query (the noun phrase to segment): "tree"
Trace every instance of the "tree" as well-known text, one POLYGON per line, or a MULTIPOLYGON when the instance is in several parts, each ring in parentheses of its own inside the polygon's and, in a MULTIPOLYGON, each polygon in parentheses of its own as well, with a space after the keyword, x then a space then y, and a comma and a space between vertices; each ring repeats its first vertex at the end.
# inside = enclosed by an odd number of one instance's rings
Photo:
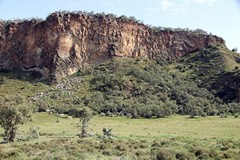
POLYGON ((23 124, 27 121, 31 119, 31 116, 30 111, 27 106, 23 105, 19 106, 17 106, 10 104, 4 104, 0 106, 0 124, 3 129, 4 129, 4 141, 9 142, 14 142, 15 140, 16 134, 17 128, 18 130, 19 125, 23 124))
POLYGON ((190 109, 189 116, 190 114, 190 118, 194 118, 195 116, 199 116, 203 115, 203 112, 201 108, 197 106, 192 106, 190 109))
POLYGON ((83 109, 79 110, 79 114, 81 127, 81 138, 83 138, 87 137, 87 133, 88 125, 92 117, 93 116, 92 111, 90 108, 84 107, 83 109))
POLYGON ((103 134, 102 138, 105 139, 112 139, 113 138, 112 135, 113 137, 112 133, 112 129, 110 128, 111 129, 103 128, 103 134))
POLYGON ((232 53, 233 52, 237 53, 238 51, 238 49, 236 47, 232 49, 232 53))

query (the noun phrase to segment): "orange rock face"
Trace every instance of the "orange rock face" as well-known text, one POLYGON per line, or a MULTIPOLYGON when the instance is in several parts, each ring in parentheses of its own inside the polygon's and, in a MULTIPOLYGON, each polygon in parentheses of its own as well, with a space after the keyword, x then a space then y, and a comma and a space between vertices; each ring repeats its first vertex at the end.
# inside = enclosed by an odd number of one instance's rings
POLYGON ((80 69, 89 65, 99 63, 107 59, 114 57, 130 57, 134 58, 139 56, 148 57, 153 60, 157 54, 161 54, 166 57, 171 58, 179 57, 194 52, 211 44, 224 44, 224 40, 216 36, 195 33, 184 31, 174 31, 166 30, 156 31, 144 25, 129 19, 120 18, 113 18, 108 15, 89 15, 70 13, 66 14, 58 13, 53 13, 44 21, 40 21, 33 20, 29 21, 15 22, 8 24, 0 23, 0 70, 11 70, 18 69, 28 71, 35 71, 39 72, 46 78, 53 81, 65 76, 70 75, 76 72, 80 69))

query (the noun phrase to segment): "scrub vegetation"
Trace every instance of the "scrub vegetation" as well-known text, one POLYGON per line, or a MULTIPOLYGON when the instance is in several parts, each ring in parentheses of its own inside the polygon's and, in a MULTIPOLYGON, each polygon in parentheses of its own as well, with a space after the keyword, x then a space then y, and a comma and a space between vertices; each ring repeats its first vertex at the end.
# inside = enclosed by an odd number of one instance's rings
POLYGON ((179 59, 171 60, 156 56, 151 60, 145 57, 131 58, 114 58, 86 69, 81 70, 77 73, 60 81, 56 84, 50 84, 40 79, 37 73, 28 73, 20 71, 0 72, 0 117, 2 144, 0 144, 0 159, 182 159, 236 159, 240 157, 240 143, 239 139, 240 131, 239 120, 240 106, 238 93, 240 86, 240 56, 222 46, 210 46, 179 59))
POLYGON ((28 141, 21 141, 9 144, 1 144, 0 154, 2 158, 7 159, 122 159, 198 159, 237 159, 240 155, 240 143, 238 135, 240 134, 240 119, 232 117, 222 118, 218 116, 201 117, 192 119, 187 116, 172 116, 167 118, 151 119, 130 119, 126 117, 112 117, 94 116, 89 125, 89 131, 90 137, 82 139, 77 136, 82 132, 76 126, 79 122, 79 118, 68 119, 63 117, 56 124, 56 117, 47 113, 38 113, 33 115, 33 121, 20 127, 18 135, 22 137, 28 133, 29 128, 33 125, 39 127, 39 139, 28 141), (103 128, 112 128, 112 138, 103 138, 103 128))

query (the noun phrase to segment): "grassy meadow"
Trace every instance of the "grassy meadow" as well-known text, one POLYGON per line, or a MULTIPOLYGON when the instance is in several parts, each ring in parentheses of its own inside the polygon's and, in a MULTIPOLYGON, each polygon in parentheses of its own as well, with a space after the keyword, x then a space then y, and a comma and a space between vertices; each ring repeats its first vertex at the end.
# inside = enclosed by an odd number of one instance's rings
MULTIPOLYGON (((200 139, 203 138, 224 138, 222 139, 231 138, 239 138, 240 132, 240 118, 228 117, 230 118, 222 118, 215 116, 207 117, 189 118, 189 116, 172 116, 167 118, 153 119, 131 119, 124 117, 108 117, 94 116, 91 122, 89 127, 92 132, 96 134, 102 134, 102 128, 112 128, 114 135, 120 138, 127 138, 142 137, 145 139, 151 140, 155 138, 160 138, 189 137, 200 139)), ((46 113, 38 113, 34 115, 32 124, 40 128, 40 133, 48 135, 51 134, 57 136, 67 136, 74 137, 78 132, 77 124, 80 120, 77 118, 70 119, 64 118, 59 118, 60 122, 56 124, 56 117, 53 115, 49 115, 46 113)), ((26 132, 32 123, 29 124, 22 126, 20 130, 26 132)))
POLYGON ((65 118, 60 118, 57 124, 55 116, 44 113, 36 113, 33 117, 33 121, 20 127, 17 135, 26 135, 31 125, 39 127, 40 135, 40 139, 21 142, 17 142, 10 144, 0 144, 0 154, 3 159, 122 159, 197 159, 238 159, 240 156, 240 118, 229 117, 225 118, 221 118, 216 116, 191 118, 188 116, 172 116, 167 118, 151 119, 131 119, 124 117, 108 117, 94 116, 89 126, 89 132, 93 137, 82 139, 77 136, 80 130, 77 126, 78 118, 69 119, 65 118), (101 139, 102 131, 103 128, 112 128, 113 139, 105 140, 101 139))

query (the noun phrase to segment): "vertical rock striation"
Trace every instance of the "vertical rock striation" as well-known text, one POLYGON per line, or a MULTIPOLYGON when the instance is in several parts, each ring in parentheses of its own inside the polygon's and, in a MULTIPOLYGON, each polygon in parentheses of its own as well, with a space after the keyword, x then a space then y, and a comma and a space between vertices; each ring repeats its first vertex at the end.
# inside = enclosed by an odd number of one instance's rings
POLYGON ((109 15, 91 15, 71 13, 53 13, 44 21, 40 21, 34 20, 8 23, 0 22, 0 70, 14 70, 18 69, 28 71, 36 71, 41 73, 43 77, 53 81, 65 76, 70 75, 76 72, 81 68, 86 67, 92 64, 98 63, 113 57, 131 57, 133 58, 141 56, 148 57, 153 60, 158 55, 169 58, 176 58, 194 52, 211 44, 224 44, 224 40, 216 36, 196 33, 188 31, 183 31, 161 30, 157 31, 133 20, 122 17, 116 18, 109 15))

